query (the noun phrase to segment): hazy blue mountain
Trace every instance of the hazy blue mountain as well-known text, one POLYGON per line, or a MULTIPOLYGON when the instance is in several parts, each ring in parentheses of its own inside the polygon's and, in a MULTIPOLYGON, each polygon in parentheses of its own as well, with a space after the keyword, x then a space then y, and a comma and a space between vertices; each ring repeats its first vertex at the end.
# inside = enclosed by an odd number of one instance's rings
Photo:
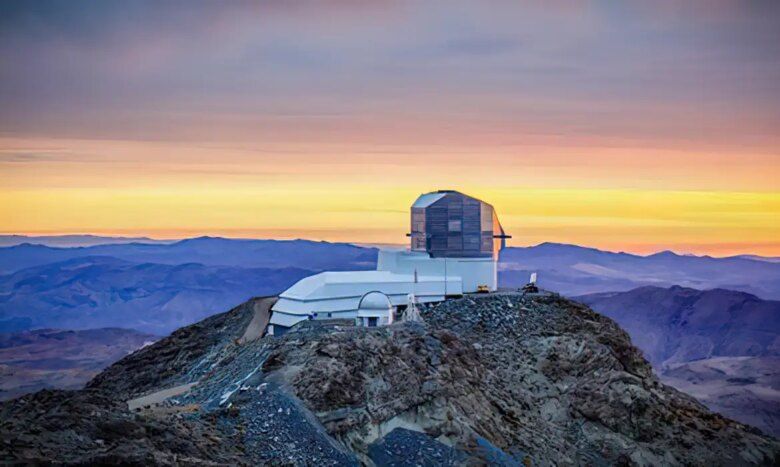
POLYGON ((692 395, 711 409, 738 420, 758 427, 776 436, 780 435, 780 339, 780 301, 764 300, 748 293, 719 289, 703 291, 679 287, 664 288, 644 287, 626 292, 594 294, 576 298, 613 319, 630 334, 633 343, 642 350, 666 384, 692 395))
POLYGON ((734 258, 753 259, 751 260, 763 261, 767 262, 780 263, 780 257, 767 257, 756 255, 739 255, 734 258))
POLYGON ((299 268, 252 268, 213 266, 191 263, 175 265, 147 263, 134 263, 110 257, 85 257, 25 269, 12 274, 0 277, 0 332, 18 331, 21 323, 27 328, 49 328, 82 329, 101 327, 125 327, 163 335, 178 327, 200 320, 215 310, 228 308, 253 296, 279 293, 298 280, 314 272, 299 268))
MULTIPOLYGON (((523 286, 531 272, 538 272, 541 287, 570 296, 609 291, 623 291, 646 285, 666 287, 676 285, 701 289, 720 288, 744 291, 768 299, 780 299, 780 264, 769 258, 737 257, 721 258, 677 255, 669 251, 647 256, 611 252, 571 245, 544 243, 533 247, 504 249, 501 256, 499 278, 502 287, 523 286)), ((201 237, 167 244, 129 243, 73 248, 62 248, 25 244, 0 249, 0 273, 7 273, 30 267, 87 256, 108 256, 133 262, 147 262, 172 265, 192 262, 206 265, 271 268, 295 267, 312 270, 373 269, 376 261, 376 249, 347 244, 297 240, 289 241, 232 239, 201 237)))
POLYGON ((507 248, 502 253, 499 268, 499 278, 501 285, 509 287, 518 286, 527 282, 529 274, 535 271, 539 273, 539 283, 543 288, 556 291, 569 296, 600 292, 629 290, 646 285, 665 287, 676 285, 700 289, 722 288, 747 292, 768 299, 780 299, 780 263, 742 257, 714 258, 707 256, 678 255, 667 251, 647 256, 611 252, 565 244, 545 243, 536 246, 524 248, 507 248))
POLYGON ((68 248, 57 248, 39 245, 25 244, 0 249, 0 269, 9 272, 0 278, 0 332, 10 332, 41 327, 75 329, 120 326, 161 334, 203 318, 212 310, 228 308, 253 296, 279 293, 301 278, 321 270, 374 269, 376 261, 376 250, 347 244, 305 241, 244 240, 201 237, 168 244, 130 243, 68 248))
POLYGON ((0 272, 11 272, 34 266, 88 256, 107 256, 134 262, 146 262, 164 264, 198 263, 211 266, 226 266, 272 268, 296 267, 314 270, 335 269, 370 269, 375 267, 377 253, 375 249, 363 248, 348 244, 294 240, 288 241, 214 238, 210 237, 200 237, 167 244, 134 243, 102 245, 72 248, 57 248, 39 245, 25 244, 0 249, 0 272))
MULTIPOLYGON (((67 248, 25 244, 0 249, 0 271, 6 272, 0 279, 0 331, 16 331, 41 327, 74 328, 78 329, 120 325, 160 333, 193 322, 209 310, 224 308, 252 296, 280 292, 303 276, 323 270, 374 269, 376 261, 376 249, 347 244, 305 241, 244 240, 202 237, 165 244, 130 243, 67 248), (117 317, 127 314, 130 322, 117 321, 117 317)), ((502 252, 500 282, 503 286, 523 285, 532 271, 539 272, 540 286, 569 296, 595 292, 628 290, 641 285, 694 284, 701 288, 723 287, 752 292, 764 297, 780 296, 780 264, 743 258, 716 258, 681 256, 666 252, 645 257, 567 245, 545 243, 534 247, 506 249, 502 252)))
POLYGON ((172 243, 176 240, 157 240, 146 237, 121 237, 86 235, 66 235, 44 236, 8 235, 0 235, 0 247, 20 245, 25 243, 49 246, 54 247, 81 247, 108 244, 147 243, 172 243))
POLYGON ((642 349, 649 361, 660 368, 670 364, 723 356, 780 356, 780 301, 764 300, 747 293, 721 289, 703 291, 680 287, 661 288, 648 286, 625 292, 591 294, 575 298, 618 322, 631 336, 635 345, 642 349))

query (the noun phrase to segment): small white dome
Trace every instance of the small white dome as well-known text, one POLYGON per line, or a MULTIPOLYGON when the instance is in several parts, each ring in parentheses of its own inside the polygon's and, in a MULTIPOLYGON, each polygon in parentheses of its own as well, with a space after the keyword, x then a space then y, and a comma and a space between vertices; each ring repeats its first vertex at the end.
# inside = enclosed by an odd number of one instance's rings
POLYGON ((359 306, 359 310, 381 310, 386 311, 392 307, 391 303, 388 297, 384 294, 380 292, 370 292, 363 296, 360 302, 359 306))

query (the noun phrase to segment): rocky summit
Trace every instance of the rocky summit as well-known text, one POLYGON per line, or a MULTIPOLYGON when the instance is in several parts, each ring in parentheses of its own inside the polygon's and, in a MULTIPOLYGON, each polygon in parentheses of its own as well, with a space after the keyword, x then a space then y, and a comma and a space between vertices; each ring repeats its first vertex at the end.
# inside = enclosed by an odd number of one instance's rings
POLYGON ((512 292, 461 297, 421 308, 422 322, 406 322, 378 328, 357 328, 346 322, 305 322, 283 336, 243 339, 261 298, 183 329, 122 359, 98 375, 82 391, 44 391, 0 404, 0 461, 7 463, 246 464, 300 465, 777 465, 780 443, 756 429, 712 413, 689 396, 660 383, 627 334, 612 321, 581 304, 550 294, 524 296, 512 292))

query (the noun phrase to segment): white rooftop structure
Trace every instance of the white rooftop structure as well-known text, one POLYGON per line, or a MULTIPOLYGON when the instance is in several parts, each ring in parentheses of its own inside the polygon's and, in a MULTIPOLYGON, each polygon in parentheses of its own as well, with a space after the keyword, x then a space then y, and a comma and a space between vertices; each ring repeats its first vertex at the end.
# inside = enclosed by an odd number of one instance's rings
POLYGON ((388 324, 392 322, 394 314, 406 309, 410 294, 416 298, 417 303, 443 301, 449 296, 458 296, 486 289, 493 292, 497 287, 497 256, 506 237, 492 207, 488 204, 454 191, 445 190, 421 195, 412 206, 411 248, 405 251, 380 250, 375 271, 352 271, 324 272, 304 278, 282 293, 272 309, 269 334, 282 334, 300 321, 315 319, 355 319, 357 324, 367 326, 388 324))

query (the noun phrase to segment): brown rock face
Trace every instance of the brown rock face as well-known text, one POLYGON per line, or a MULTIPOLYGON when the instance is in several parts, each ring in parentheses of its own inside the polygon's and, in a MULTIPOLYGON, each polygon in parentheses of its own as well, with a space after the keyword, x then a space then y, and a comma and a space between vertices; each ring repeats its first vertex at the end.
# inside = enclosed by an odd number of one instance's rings
POLYGON ((526 298, 510 294, 455 300, 428 307, 421 312, 427 324, 420 326, 409 324, 377 329, 346 329, 314 337, 281 341, 269 360, 285 362, 275 372, 307 406, 314 410, 329 432, 357 452, 395 427, 410 427, 465 449, 483 438, 507 453, 523 453, 539 464, 623 463, 645 465, 771 464, 778 450, 778 443, 761 435, 758 431, 710 412, 690 397, 660 383, 624 331, 613 322, 582 305, 554 296, 526 298))
POLYGON ((26 464, 113 465, 172 465, 185 464, 192 465, 237 464, 246 463, 237 443, 218 428, 213 420, 128 413, 125 404, 94 391, 58 391, 44 390, 0 405, 0 437, 3 443, 0 447, 0 462, 26 464))

